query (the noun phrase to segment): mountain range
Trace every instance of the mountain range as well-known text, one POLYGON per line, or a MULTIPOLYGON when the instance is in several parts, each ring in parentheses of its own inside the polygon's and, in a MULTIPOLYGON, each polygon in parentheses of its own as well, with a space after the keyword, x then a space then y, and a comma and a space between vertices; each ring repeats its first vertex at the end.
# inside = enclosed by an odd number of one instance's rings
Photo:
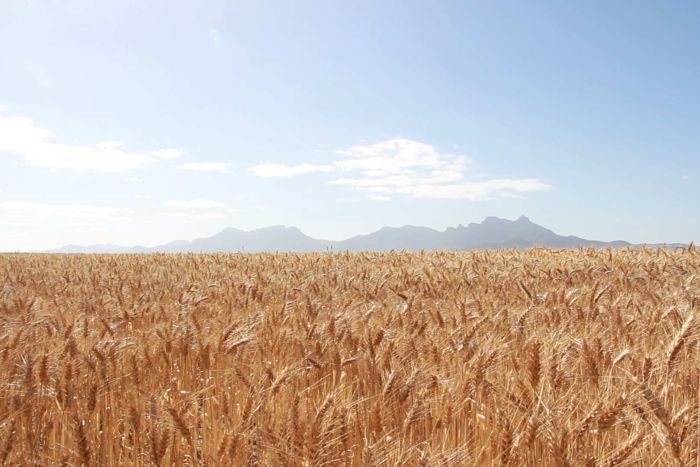
MULTIPOLYGON (((231 228, 227 228, 212 236, 189 241, 181 240, 153 247, 136 246, 132 248, 106 244, 84 246, 68 245, 49 252, 56 253, 139 253, 160 252, 171 253, 194 252, 251 252, 274 251, 297 252, 334 251, 443 250, 463 250, 509 248, 528 248, 537 246, 553 248, 597 247, 625 247, 633 244, 622 240, 607 242, 586 239, 574 236, 563 236, 532 222, 525 215, 515 220, 487 217, 480 223, 471 223, 466 226, 449 227, 443 231, 418 226, 384 227, 377 231, 366 235, 359 235, 340 241, 321 240, 307 236, 296 227, 274 226, 247 231, 231 228)), ((675 244, 665 246, 681 246, 675 244)))

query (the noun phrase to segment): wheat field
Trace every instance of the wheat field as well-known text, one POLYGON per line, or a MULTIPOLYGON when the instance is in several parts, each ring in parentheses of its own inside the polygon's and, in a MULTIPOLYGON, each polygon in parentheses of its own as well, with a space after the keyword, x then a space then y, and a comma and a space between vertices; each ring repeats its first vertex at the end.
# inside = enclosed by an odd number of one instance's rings
POLYGON ((292 466, 497 465, 570 466, 579 465, 697 465, 700 454, 700 345, 697 315, 700 311, 700 253, 692 246, 686 249, 550 250, 459 252, 285 254, 79 255, 0 254, 0 463, 6 465, 287 465, 292 466))

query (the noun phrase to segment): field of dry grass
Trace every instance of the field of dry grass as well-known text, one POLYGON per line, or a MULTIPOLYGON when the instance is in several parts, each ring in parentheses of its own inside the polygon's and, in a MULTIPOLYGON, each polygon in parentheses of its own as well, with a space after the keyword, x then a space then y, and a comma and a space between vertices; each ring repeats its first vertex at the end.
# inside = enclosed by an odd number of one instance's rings
POLYGON ((51 465, 407 465, 697 465, 700 433, 700 319, 700 252, 690 249, 673 251, 645 249, 345 254, 121 255, 0 255, 0 463, 51 465))

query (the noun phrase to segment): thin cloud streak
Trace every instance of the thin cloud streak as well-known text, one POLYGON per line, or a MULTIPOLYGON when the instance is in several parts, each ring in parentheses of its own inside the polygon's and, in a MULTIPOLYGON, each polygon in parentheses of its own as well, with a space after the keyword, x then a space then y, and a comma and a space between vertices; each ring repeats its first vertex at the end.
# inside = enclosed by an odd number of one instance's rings
POLYGON ((78 204, 62 204, 46 203, 23 201, 2 201, 0 204, 0 213, 12 214, 16 217, 33 219, 27 222, 37 222, 42 219, 63 220, 65 221, 84 220, 104 222, 110 222, 130 220, 131 218, 125 215, 125 210, 116 207, 96 205, 78 204))
POLYGON ((219 209, 225 207, 224 203, 217 201, 202 199, 194 199, 192 200, 169 200, 165 201, 165 205, 169 207, 183 209, 219 209))
POLYGON ((229 173, 233 167, 233 163, 217 162, 192 162, 176 166, 175 168, 183 170, 198 172, 210 172, 229 173))
POLYGON ((250 171, 255 175, 263 178, 286 177, 308 173, 317 172, 330 172, 334 171, 334 165, 323 165, 303 164, 292 166, 283 164, 269 163, 263 163, 250 168, 250 171))
POLYGON ((171 217, 179 217, 191 219, 206 220, 215 220, 226 219, 225 215, 218 213, 208 213, 198 214, 183 212, 167 212, 162 214, 171 217))

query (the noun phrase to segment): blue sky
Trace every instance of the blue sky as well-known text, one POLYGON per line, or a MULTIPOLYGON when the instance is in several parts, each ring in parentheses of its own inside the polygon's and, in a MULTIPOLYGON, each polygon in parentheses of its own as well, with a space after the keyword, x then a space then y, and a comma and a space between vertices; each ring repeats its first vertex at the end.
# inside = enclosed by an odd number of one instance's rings
POLYGON ((700 2, 341 1, 174 1, 2 0, 0 8, 0 250, 33 250, 73 243, 155 244, 210 235, 227 226, 247 229, 278 224, 295 225, 316 238, 340 239, 388 225, 425 225, 438 228, 478 221, 489 214, 513 219, 523 214, 557 232, 605 240, 624 239, 636 242, 686 242, 700 238, 700 2))

